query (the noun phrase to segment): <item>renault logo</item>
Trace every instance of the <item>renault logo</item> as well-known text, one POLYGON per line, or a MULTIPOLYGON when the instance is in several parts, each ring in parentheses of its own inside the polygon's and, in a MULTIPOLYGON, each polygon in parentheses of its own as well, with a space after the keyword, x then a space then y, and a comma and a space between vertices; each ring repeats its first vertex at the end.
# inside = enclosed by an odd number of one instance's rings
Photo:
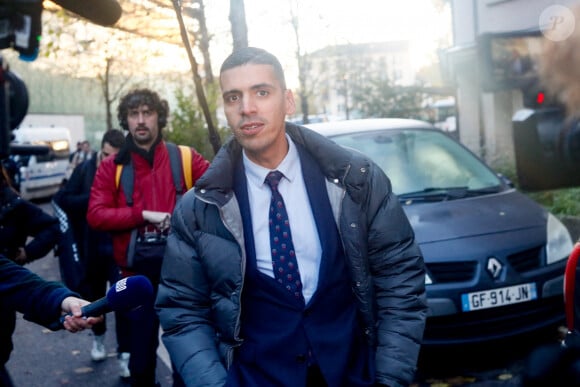
POLYGON ((487 263, 487 270, 493 279, 497 279, 501 273, 502 269, 502 264, 494 257, 489 257, 487 263))

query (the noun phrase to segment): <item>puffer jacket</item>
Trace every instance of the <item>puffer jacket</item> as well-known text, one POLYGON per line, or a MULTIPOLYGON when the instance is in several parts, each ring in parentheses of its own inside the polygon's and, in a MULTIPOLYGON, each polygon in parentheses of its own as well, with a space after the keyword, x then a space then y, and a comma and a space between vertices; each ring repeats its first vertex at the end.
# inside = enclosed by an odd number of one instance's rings
MULTIPOLYGON (((166 212, 171 213, 175 207, 176 199, 176 190, 172 175, 169 154, 165 142, 161 141, 155 147, 152 167, 145 158, 135 152, 131 152, 131 160, 134 172, 134 182, 133 205, 128 207, 122 186, 117 187, 116 173, 117 167, 114 156, 108 157, 101 162, 95 176, 91 190, 87 215, 88 224, 94 229, 100 231, 110 231, 113 239, 113 254, 117 265, 122 269, 127 266, 127 259, 126 255, 132 229, 145 225, 142 214, 143 210, 166 212)), ((205 171, 210 164, 197 152, 191 147, 192 157, 192 181, 195 182, 205 171)))
MULTIPOLYGON (((327 189, 350 269, 352 289, 356 297, 360 320, 369 342, 376 350, 376 382, 394 386, 407 385, 412 382, 425 324, 427 309, 424 282, 424 262, 409 222, 391 188, 390 182, 380 168, 359 154, 353 154, 311 130, 287 123, 286 130, 294 142, 304 147, 318 162, 327 179, 327 189)), ((156 306, 164 332, 163 339, 174 364, 188 386, 222 386, 233 359, 233 349, 241 344, 240 331, 241 296, 246 265, 242 221, 237 200, 233 192, 233 174, 235 163, 241 162, 241 146, 233 139, 223 146, 206 173, 197 183, 195 189, 188 192, 175 209, 172 219, 172 230, 165 255, 156 306)))

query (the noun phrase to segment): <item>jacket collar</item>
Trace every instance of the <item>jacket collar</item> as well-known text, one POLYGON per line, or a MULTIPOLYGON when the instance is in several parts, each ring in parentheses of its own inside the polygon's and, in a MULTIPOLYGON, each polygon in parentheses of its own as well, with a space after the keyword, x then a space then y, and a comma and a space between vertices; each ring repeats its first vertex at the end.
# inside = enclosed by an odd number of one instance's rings
MULTIPOLYGON (((321 135, 307 128, 286 122, 286 132, 294 142, 304 147, 320 166, 323 173, 327 178, 345 185, 357 185, 362 182, 354 181, 345 181, 353 163, 360 164, 363 160, 349 151, 321 135)), ((196 191, 216 191, 226 194, 232 191, 234 180, 233 176, 236 164, 242 162, 242 147, 232 135, 216 155, 207 171, 196 183, 195 187, 196 191)))

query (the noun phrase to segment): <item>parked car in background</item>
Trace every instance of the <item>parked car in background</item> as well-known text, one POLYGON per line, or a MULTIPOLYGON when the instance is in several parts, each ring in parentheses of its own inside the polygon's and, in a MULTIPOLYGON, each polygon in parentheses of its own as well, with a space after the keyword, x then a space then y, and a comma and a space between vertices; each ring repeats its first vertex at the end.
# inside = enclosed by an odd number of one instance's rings
POLYGON ((14 176, 15 184, 19 189, 20 194, 25 200, 48 198, 58 191, 66 176, 66 171, 69 164, 69 159, 71 148, 71 136, 68 128, 54 127, 35 127, 31 128, 20 128, 13 131, 14 139, 11 144, 14 146, 29 147, 39 146, 48 148, 46 152, 25 154, 21 153, 10 155, 11 161, 18 169, 14 176))
POLYGON ((472 152, 447 134, 425 122, 405 119, 367 119, 306 125, 345 147, 359 151, 376 162, 387 174, 414 230, 426 263, 426 284, 429 312, 424 340, 425 345, 467 344, 512 337, 564 323, 563 277, 567 259, 573 247, 573 241, 566 227, 552 214, 515 188, 507 179, 496 173, 472 152))

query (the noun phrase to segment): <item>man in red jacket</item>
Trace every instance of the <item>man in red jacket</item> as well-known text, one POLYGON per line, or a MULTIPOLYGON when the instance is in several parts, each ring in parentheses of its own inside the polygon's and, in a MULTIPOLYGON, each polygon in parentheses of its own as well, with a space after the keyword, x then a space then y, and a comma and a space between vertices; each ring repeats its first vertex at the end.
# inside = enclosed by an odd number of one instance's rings
MULTIPOLYGON (((124 276, 135 274, 148 274, 156 292, 159 281, 157 270, 149 270, 148 265, 157 267, 163 256, 164 240, 169 229, 171 216, 179 194, 174 181, 168 148, 162 137, 162 130, 167 123, 169 111, 167 102, 159 97, 157 93, 148 89, 135 89, 123 97, 118 108, 118 119, 121 127, 129 132, 124 146, 117 155, 104 159, 98 168, 91 190, 87 218, 89 225, 97 230, 111 231, 113 241, 113 255, 124 276), (119 184, 119 165, 131 166, 133 170, 133 193, 131 198, 127 198, 123 185, 119 184), (130 265, 133 259, 137 260, 138 254, 132 255, 132 251, 145 253, 147 259, 145 266, 130 265)), ((159 321, 153 308, 131 313, 128 317, 131 347, 129 365, 132 385, 142 387, 155 386, 156 352, 158 344, 159 321)), ((187 177, 194 183, 205 171, 210 163, 191 147, 191 176, 187 177)), ((127 361, 127 354, 120 354, 121 361, 127 361)), ((182 176, 184 182, 187 176, 182 176)))

